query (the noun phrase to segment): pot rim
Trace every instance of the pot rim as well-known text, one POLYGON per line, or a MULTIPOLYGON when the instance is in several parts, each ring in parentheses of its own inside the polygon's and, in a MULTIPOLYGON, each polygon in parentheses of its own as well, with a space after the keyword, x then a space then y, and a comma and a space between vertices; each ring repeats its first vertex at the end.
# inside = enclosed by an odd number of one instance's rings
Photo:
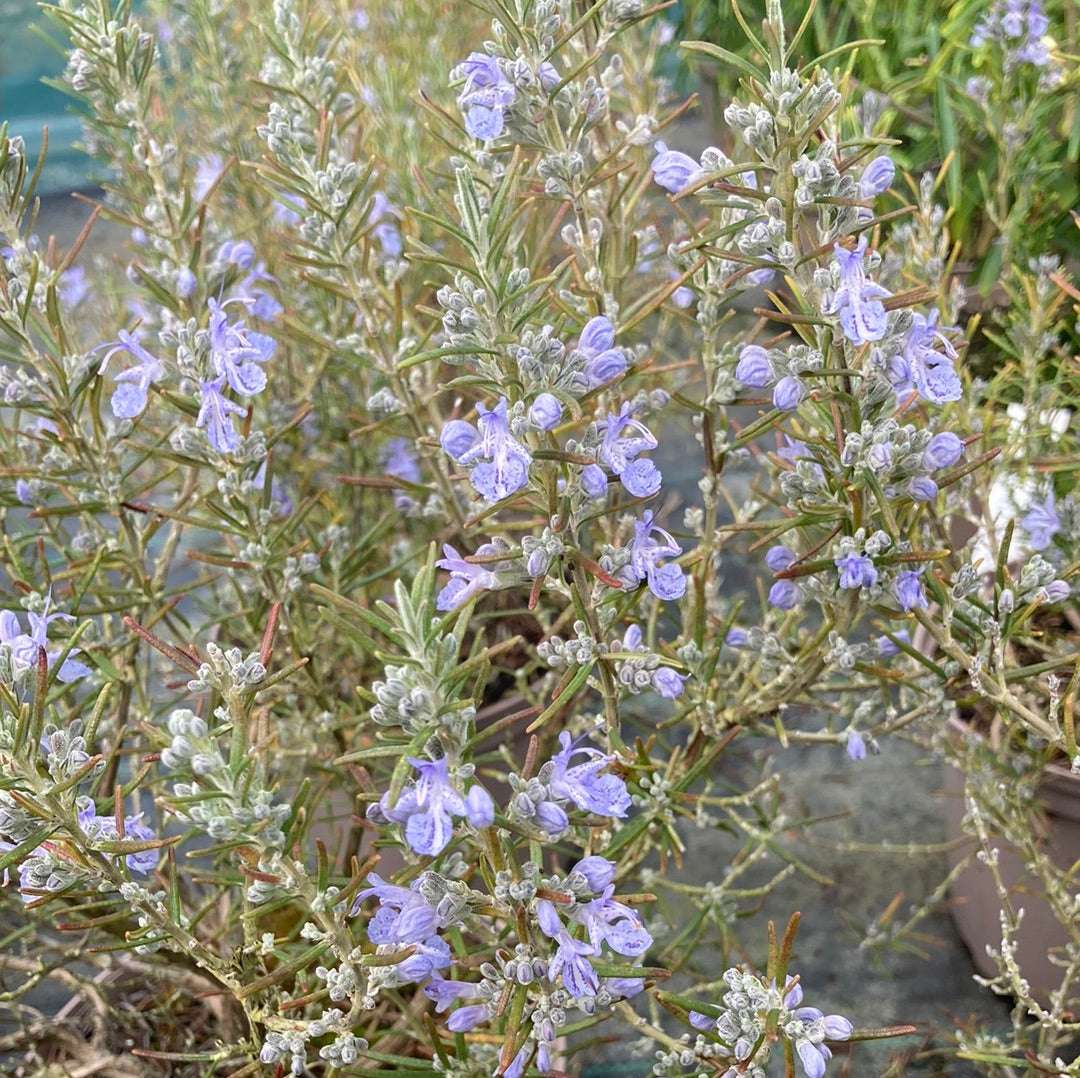
MULTIPOLYGON (((1046 764, 1039 785, 1039 796, 1048 812, 1054 815, 1080 822, 1080 775, 1057 763, 1046 764)), ((985 740, 985 735, 954 715, 948 719, 947 724, 951 732, 985 740)))

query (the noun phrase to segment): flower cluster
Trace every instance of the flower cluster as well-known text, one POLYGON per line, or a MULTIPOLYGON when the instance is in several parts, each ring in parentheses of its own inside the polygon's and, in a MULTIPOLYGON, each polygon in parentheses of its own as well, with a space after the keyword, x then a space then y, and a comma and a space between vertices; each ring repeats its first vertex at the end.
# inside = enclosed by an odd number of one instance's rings
POLYGON ((738 1074, 751 1074, 765 1078, 770 1045, 764 1035, 767 1024, 775 1014, 775 1027, 784 1039, 792 1044, 807 1078, 823 1078, 831 1053, 826 1041, 844 1041, 850 1037, 854 1027, 850 1021, 840 1015, 825 1015, 817 1008, 801 1006, 804 991, 797 978, 790 978, 782 991, 774 984, 768 985, 753 972, 732 968, 723 973, 723 981, 729 988, 722 998, 723 1006, 715 1017, 692 1011, 689 1020, 696 1029, 713 1030, 729 1050, 733 1065, 725 1074, 731 1078, 738 1074))
MULTIPOLYGON (((23 142, 0 129, 0 578, 0 857, 14 982, 0 1003, 21 1024, 24 993, 49 978, 80 998, 50 1015, 49 1063, 61 1072, 114 1068, 116 1044, 147 1058, 293 1073, 390 1070, 478 1078, 579 1073, 581 1050, 602 1036, 626 1071, 645 1059, 655 1074, 763 1078, 772 1067, 822 1078, 842 1041, 854 1074, 875 1066, 863 1041, 911 1033, 861 1001, 873 1031, 803 1004, 793 921, 760 948, 745 930, 787 890, 827 879, 798 847, 818 813, 803 763, 813 751, 863 782, 921 750, 950 760, 966 787, 962 821, 999 896, 1014 890, 993 851, 1005 839, 1063 924, 1062 955, 1079 949, 1069 873, 1033 841, 1044 767, 1080 767, 1075 728, 1076 591, 1075 242, 1062 242, 1076 193, 1068 138, 1075 57, 1057 45, 1060 4, 999 0, 908 36, 860 9, 872 51, 842 38, 851 0, 795 29, 776 0, 738 22, 747 39, 675 43, 675 9, 638 0, 477 0, 476 5, 275 0, 267 5, 44 5, 71 54, 64 80, 81 105, 85 144, 109 182, 101 214, 124 227, 64 244, 34 235, 40 177, 23 142), (717 90, 715 146, 696 142, 679 99, 704 57, 717 90), (748 964, 720 975, 714 944, 748 964)), ((1075 1031, 1075 968, 1036 999, 1006 907, 988 984, 1018 1001, 1005 1037, 963 1041, 973 1062, 1054 1072, 1075 1031)), ((859 951, 904 944, 924 913, 880 918, 859 951)))

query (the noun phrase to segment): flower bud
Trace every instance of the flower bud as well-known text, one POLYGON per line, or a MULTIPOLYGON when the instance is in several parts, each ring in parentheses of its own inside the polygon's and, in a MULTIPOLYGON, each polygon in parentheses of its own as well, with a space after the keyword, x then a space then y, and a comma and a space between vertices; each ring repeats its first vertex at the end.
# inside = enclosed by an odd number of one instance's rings
POLYGON ((538 430, 547 431, 551 430, 560 422, 563 412, 562 403, 552 394, 544 392, 538 395, 532 405, 528 414, 530 424, 538 430))

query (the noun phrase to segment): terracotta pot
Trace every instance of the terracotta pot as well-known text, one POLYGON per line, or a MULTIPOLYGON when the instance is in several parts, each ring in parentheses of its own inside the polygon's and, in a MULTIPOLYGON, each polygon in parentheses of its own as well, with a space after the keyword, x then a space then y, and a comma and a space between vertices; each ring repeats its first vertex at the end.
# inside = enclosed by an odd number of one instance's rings
MULTIPOLYGON (((1030 875, 1016 849, 1000 838, 993 843, 999 850, 999 871, 1014 898, 1014 906, 1022 906, 1025 912, 1017 936, 1017 961, 1036 998, 1043 1002, 1060 984, 1062 971, 1048 960, 1047 951, 1066 942, 1065 932, 1040 894, 1038 882, 1030 875)), ((951 913, 980 973, 993 977, 999 972, 985 951, 988 945, 998 950, 1001 938, 1000 921, 1001 904, 989 869, 976 859, 955 881, 951 889, 951 913)), ((1067 868, 1080 860, 1080 777, 1058 765, 1048 766, 1039 789, 1039 799, 1045 814, 1045 851, 1058 867, 1067 868)), ((966 836, 960 824, 964 813, 964 777, 956 767, 947 764, 944 784, 945 792, 946 833, 949 840, 963 840, 966 836)), ((961 862, 970 849, 970 842, 949 851, 948 856, 952 868, 961 862)), ((959 736, 972 736, 962 723, 952 723, 959 736)))

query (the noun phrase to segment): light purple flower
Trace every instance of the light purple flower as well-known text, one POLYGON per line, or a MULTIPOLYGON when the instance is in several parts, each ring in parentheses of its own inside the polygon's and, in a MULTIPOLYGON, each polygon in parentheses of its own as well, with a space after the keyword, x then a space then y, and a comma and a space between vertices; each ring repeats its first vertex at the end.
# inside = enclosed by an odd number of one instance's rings
POLYGON ((936 498, 939 490, 937 483, 928 476, 917 476, 912 479, 908 485, 908 492, 915 501, 931 501, 936 498))
POLYGON ((670 667, 660 666, 652 674, 652 686, 659 695, 666 699, 675 699, 683 694, 685 677, 670 667))
POLYGON ((245 240, 226 240, 219 249, 217 257, 219 261, 238 266, 243 269, 249 268, 254 261, 256 252, 252 242, 245 240))
POLYGON ((784 545, 775 545, 766 552, 765 562, 768 567, 775 572, 781 572, 791 567, 797 559, 796 554, 784 545))
POLYGON ((550 393, 545 392, 538 395, 531 406, 528 415, 530 424, 538 430, 549 431, 556 427, 561 420, 563 413, 563 406, 557 397, 550 393))
POLYGON ((475 1004, 460 1008, 453 1012, 447 1021, 447 1029, 456 1033, 469 1031, 487 1019, 488 1015, 487 1007, 483 1004, 475 1004))
MULTIPOLYGON (((77 804, 77 818, 79 826, 94 841, 119 841, 119 835, 114 815, 98 815, 93 801, 89 798, 81 798, 77 804)), ((131 853, 125 856, 125 863, 130 871, 146 876, 156 868, 160 851, 156 848, 131 853)), ((142 820, 142 813, 124 818, 125 841, 152 841, 158 836, 142 820)))
POLYGON ((525 1044, 521 1047, 505 1071, 503 1078, 523 1078, 525 1067, 529 1058, 531 1047, 531 1041, 526 1040, 525 1044))
POLYGON ((595 355, 613 348, 616 334, 614 324, 605 316, 595 316, 588 321, 582 330, 579 339, 578 348, 587 355, 595 355))
POLYGON ((614 346, 615 328, 612 322, 606 316, 595 316, 585 325, 579 338, 578 349, 586 358, 585 375, 589 389, 595 389, 612 381, 626 372, 628 365, 625 351, 620 347, 614 346))
POLYGON ((292 227, 299 224, 304 219, 300 211, 304 207, 300 200, 292 196, 284 196, 275 201, 272 208, 272 213, 275 220, 286 227, 292 227))
POLYGON ((532 457, 528 449, 514 438, 509 429, 507 400, 504 396, 490 411, 484 404, 477 404, 478 416, 476 438, 467 448, 462 448, 470 437, 466 429, 471 425, 455 420, 444 429, 442 441, 445 449, 448 441, 455 451, 450 453, 463 466, 472 466, 470 480, 474 488, 487 502, 496 502, 510 496, 527 484, 532 457), (447 430, 454 426, 453 433, 448 436, 447 430))
POLYGON ((777 456, 783 460, 796 467, 799 461, 810 461, 810 470, 820 483, 824 480, 824 472, 821 466, 815 459, 811 450, 805 443, 792 439, 784 434, 784 445, 777 449, 777 456))
MULTIPOLYGON (((835 1041, 847 1040, 855 1030, 852 1023, 841 1015, 825 1015, 817 1008, 799 1006, 803 998, 803 991, 800 983, 796 982, 785 994, 783 1006, 792 1012, 793 1017, 808 1024, 820 1023, 827 1039, 835 1041)), ((807 1078, 822 1078, 832 1054, 826 1044, 812 1042, 807 1036, 796 1039, 795 1048, 807 1078)))
POLYGON ((840 284, 826 313, 839 315, 842 329, 846 337, 856 345, 882 339, 886 331, 887 315, 881 299, 890 295, 887 290, 866 276, 863 266, 863 259, 867 245, 866 236, 860 236, 857 247, 850 251, 837 244, 833 247, 840 275, 840 284))
POLYGON ((436 931, 438 924, 436 911, 423 898, 414 887, 405 887, 385 882, 378 874, 373 872, 368 875, 369 887, 357 893, 350 910, 350 916, 354 916, 368 897, 376 897, 380 905, 368 927, 369 938, 376 944, 402 944, 419 943, 436 931))
POLYGON ((544 90, 550 93, 555 89, 562 80, 558 71, 552 63, 548 61, 542 61, 538 69, 538 78, 544 90))
POLYGON ((614 881, 616 867, 615 863, 599 855, 589 855, 579 861, 573 868, 570 874, 578 874, 585 879, 591 891, 599 894, 614 881))
POLYGON ((653 943, 652 937, 632 908, 613 899, 614 885, 609 882, 600 896, 586 903, 577 903, 570 912, 570 918, 585 926, 594 954, 600 954, 603 943, 618 954, 628 957, 641 957, 653 943))
POLYGON ((1063 528, 1057 511, 1054 492, 1050 490, 1043 504, 1035 503, 1021 519, 1021 525, 1028 536, 1029 543, 1034 550, 1042 550, 1051 545, 1054 536, 1063 528))
POLYGON ((605 978, 603 982, 608 991, 612 993, 615 998, 632 998, 644 990, 645 983, 643 978, 619 977, 615 978, 605 978))
POLYGON ((453 835, 453 818, 467 815, 465 802, 450 780, 448 759, 443 757, 435 761, 409 757, 408 761, 417 772, 417 779, 401 793, 394 805, 390 805, 388 792, 380 801, 381 810, 388 819, 405 825, 405 838, 411 849, 421 855, 436 856, 446 847, 453 835))
POLYGON ((246 415, 246 409, 235 402, 228 400, 222 393, 226 381, 225 376, 213 380, 200 382, 201 403, 196 422, 197 427, 205 429, 210 444, 218 453, 227 454, 236 450, 240 444, 240 438, 233 425, 232 415, 246 415))
POLYGON ((921 582, 921 570, 905 570, 898 573, 893 585, 893 594, 903 610, 909 611, 919 608, 927 608, 929 604, 921 582))
POLYGON ((746 646, 749 641, 749 636, 746 630, 738 627, 733 627, 726 632, 725 643, 730 647, 738 649, 746 646))
POLYGON ((677 557, 683 550, 669 533, 654 523, 654 516, 651 510, 645 512, 640 521, 635 522, 629 568, 636 578, 637 582, 646 581, 651 592, 660 600, 671 601, 681 598, 686 589, 686 578, 682 569, 674 562, 660 564, 663 559, 677 557))
POLYGON ((582 488, 588 497, 598 499, 606 496, 608 483, 606 474, 600 466, 595 464, 589 464, 582 469, 580 480, 582 488))
POLYGON ((489 141, 499 137, 505 129, 505 111, 516 99, 516 89, 503 73, 495 57, 475 51, 455 69, 465 78, 465 86, 457 101, 464 112, 466 129, 471 136, 483 141, 489 141))
POLYGON ((844 589, 856 589, 873 586, 877 582, 878 573, 872 561, 869 557, 851 552, 834 559, 834 563, 839 573, 839 586, 844 589))
POLYGON ((224 168, 224 162, 220 155, 215 153, 199 159, 197 163, 193 186, 193 194, 196 202, 201 202, 206 196, 219 178, 224 168))
POLYGON ((895 175, 895 166, 891 158, 886 155, 881 155, 872 160, 865 168, 859 181, 859 195, 862 200, 870 199, 887 191, 892 185, 895 175))
POLYGON ((371 211, 368 216, 368 223, 373 225, 372 234, 379 243, 384 254, 392 258, 398 258, 403 250, 402 238, 397 222, 398 210, 384 193, 380 191, 374 195, 371 211))
MULTIPOLYGON (((55 621, 74 621, 74 616, 61 612, 49 613, 51 600, 47 599, 42 613, 26 612, 30 629, 29 633, 24 633, 17 615, 11 611, 0 611, 0 643, 8 647, 15 662, 25 668, 33 668, 37 663, 40 650, 45 650, 48 667, 52 667, 64 648, 49 648, 48 643, 48 626, 55 621)), ((73 657, 79 653, 79 649, 73 649, 57 673, 57 679, 66 685, 91 673, 90 668, 73 657)))
POLYGON ((452 960, 449 944, 438 936, 431 936, 416 946, 416 952, 392 968, 403 983, 419 982, 434 975, 440 970, 450 967, 452 960))
POLYGON ((479 442, 480 436, 475 426, 467 421, 459 420, 451 420, 444 426, 440 436, 440 444, 443 449, 453 460, 460 462, 462 457, 479 442))
POLYGON ((923 457, 924 466, 930 471, 934 471, 950 467, 960 460, 964 452, 964 443, 957 435, 951 432, 942 432, 933 436, 928 444, 923 457))
POLYGON ((561 975, 563 985, 569 994, 576 998, 596 994, 599 987, 599 979, 587 957, 598 953, 598 949, 591 944, 575 940, 564 927, 553 904, 547 900, 541 899, 536 904, 537 919, 542 932, 557 943, 556 953, 548 963, 548 979, 554 984, 561 975))
POLYGON ((854 761, 860 761, 866 758, 867 752, 865 741, 862 735, 856 729, 852 728, 848 732, 846 742, 846 751, 849 758, 854 761))
POLYGON ((1055 603, 1064 601, 1069 598, 1072 589, 1068 581, 1061 579, 1055 579, 1045 586, 1046 601, 1050 603, 1055 603))
POLYGON ((197 286, 197 279, 195 274, 189 267, 185 266, 179 269, 177 273, 176 283, 177 293, 181 298, 186 299, 190 297, 194 292, 197 286))
POLYGON ((262 391, 266 384, 266 376, 261 366, 272 356, 277 343, 268 336, 248 330, 242 322, 229 322, 225 307, 230 303, 240 302, 249 305, 254 302, 244 297, 219 303, 212 297, 209 301, 209 333, 212 364, 217 374, 223 376, 233 390, 242 396, 252 396, 262 391))
POLYGON ((91 287, 84 268, 80 266, 72 266, 61 274, 58 281, 57 292, 62 304, 70 309, 75 307, 91 293, 91 287))
POLYGON ((165 372, 163 364, 143 347, 136 336, 124 330, 119 330, 117 342, 101 346, 109 349, 102 361, 98 373, 103 374, 107 365, 114 355, 121 352, 126 353, 137 361, 136 365, 113 376, 113 380, 120 383, 111 396, 110 407, 115 418, 122 419, 135 419, 145 410, 148 400, 149 386, 162 378, 165 372))
POLYGON ((800 591, 795 581, 788 579, 781 579, 772 584, 767 597, 769 604, 781 610, 791 610, 798 604, 800 597, 800 591))
POLYGON ((482 829, 490 826, 494 823, 495 815, 495 806, 492 797, 484 787, 475 783, 468 791, 465 801, 465 813, 468 823, 475 828, 482 829))
POLYGON ((606 770, 615 758, 590 747, 580 747, 565 730, 559 737, 560 750, 546 766, 548 773, 546 780, 553 798, 572 801, 580 810, 618 819, 625 817, 631 805, 630 795, 622 779, 606 770), (572 763, 575 756, 585 756, 584 762, 572 763))
POLYGON ((651 168, 655 182, 672 194, 677 194, 691 186, 705 175, 697 161, 681 151, 669 150, 661 141, 656 144, 657 153, 652 162, 651 168))
POLYGON ((569 817, 563 808, 554 801, 541 801, 536 807, 534 820, 541 829, 553 836, 561 835, 569 826, 569 817))
POLYGON ((791 411, 797 408, 805 396, 806 390, 801 380, 793 375, 788 375, 780 380, 775 386, 773 394, 773 403, 776 408, 785 411, 791 411))
MULTIPOLYGON (((477 564, 466 561, 451 545, 445 544, 443 548, 444 557, 436 562, 437 567, 450 571, 450 580, 441 590, 437 598, 437 609, 444 611, 456 609, 483 591, 495 589, 498 585, 498 579, 486 564, 477 564)), ((495 553, 495 548, 490 544, 485 544, 478 549, 477 554, 495 553)))
POLYGON ((755 388, 764 388, 772 384, 775 379, 775 375, 767 353, 765 349, 756 345, 746 345, 741 349, 738 363, 735 370, 735 376, 742 384, 755 388))
POLYGON ((633 418, 630 403, 624 403, 618 414, 611 413, 597 424, 604 435, 598 451, 599 461, 617 476, 626 490, 635 497, 649 497, 658 492, 662 482, 662 474, 650 460, 636 459, 640 454, 656 448, 659 442, 643 424, 633 418))
MULTIPOLYGON (((887 635, 880 635, 875 642, 878 653, 882 658, 888 658, 896 656, 901 650, 887 635)), ((911 641, 910 635, 906 629, 901 629, 893 634, 896 638, 906 644, 910 645, 911 641)))
POLYGON ((450 980, 435 976, 423 989, 426 996, 436 1004, 436 1013, 444 1013, 455 1002, 460 999, 466 999, 479 998, 479 985, 473 983, 450 980))
POLYGON ((923 399, 935 404, 942 404, 961 399, 962 385, 953 364, 957 356, 955 348, 937 327, 939 313, 935 308, 927 317, 915 312, 904 338, 902 356, 897 364, 890 368, 890 379, 899 393, 914 387, 923 399))
POLYGON ((419 483, 421 479, 421 472, 410 442, 406 438, 397 437, 389 440, 384 447, 382 455, 383 466, 387 475, 399 478, 411 483, 419 483))

